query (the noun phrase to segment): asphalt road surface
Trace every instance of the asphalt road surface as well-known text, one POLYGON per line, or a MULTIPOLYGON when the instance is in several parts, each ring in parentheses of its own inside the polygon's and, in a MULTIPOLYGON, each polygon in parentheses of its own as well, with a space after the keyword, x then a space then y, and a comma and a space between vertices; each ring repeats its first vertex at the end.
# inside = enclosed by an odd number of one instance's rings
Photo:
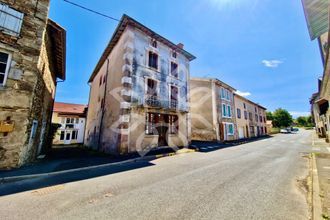
POLYGON ((308 162, 303 156, 305 152, 309 152, 311 147, 311 131, 301 131, 296 134, 279 134, 274 137, 245 144, 222 149, 217 149, 214 145, 210 146, 208 151, 185 154, 127 165, 123 165, 115 170, 104 170, 96 177, 70 182, 70 178, 61 176, 51 179, 36 179, 0 185, 0 191, 8 195, 0 197, 0 219, 114 219, 262 219, 290 219, 299 220, 308 219, 309 215, 305 195, 297 186, 297 180, 306 177, 308 170, 308 162), (57 184, 50 187, 37 189, 41 182, 48 185, 57 184), (12 193, 14 189, 21 189, 19 193, 12 193))

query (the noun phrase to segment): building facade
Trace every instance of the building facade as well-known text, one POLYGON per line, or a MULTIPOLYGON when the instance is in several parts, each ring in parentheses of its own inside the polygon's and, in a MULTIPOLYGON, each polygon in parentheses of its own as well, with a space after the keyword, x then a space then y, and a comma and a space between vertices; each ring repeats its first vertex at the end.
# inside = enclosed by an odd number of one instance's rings
POLYGON ((235 107, 234 98, 233 94, 236 90, 218 79, 196 78, 190 78, 190 98, 191 104, 190 108, 191 118, 192 140, 210 141, 214 140, 219 141, 228 141, 237 139, 237 133, 235 107))
POLYGON ((84 139, 86 119, 87 107, 86 105, 66 103, 55 102, 54 106, 52 119, 52 123, 59 124, 61 125, 57 131, 55 136, 53 140, 53 144, 57 145, 80 144, 84 144, 84 139))
POLYGON ((267 109, 237 94, 234 94, 234 99, 236 110, 236 117, 238 136, 237 134, 238 139, 241 139, 262 136, 267 135, 266 111, 267 109))
POLYGON ((330 22, 329 11, 330 8, 329 1, 317 0, 302 0, 303 4, 306 20, 307 25, 311 39, 312 40, 316 39, 318 40, 321 57, 324 67, 322 77, 318 81, 318 91, 314 94, 312 96, 310 100, 311 108, 311 113, 313 117, 315 124, 316 132, 320 138, 325 138, 328 143, 330 139, 330 111, 329 107, 330 93, 330 83, 329 79, 330 75, 330 53, 329 41, 330 37, 329 26, 330 22))
POLYGON ((183 44, 176 45, 125 14, 124 15, 90 78, 90 95, 87 118, 85 144, 89 147, 113 154, 123 154, 147 151, 152 148, 163 146, 188 146, 190 134, 189 123, 189 104, 188 95, 189 91, 190 63, 195 57, 183 49, 183 44))
POLYGON ((52 111, 57 78, 65 80, 65 30, 54 22, 48 19, 49 0, 29 1, 19 1, 5 0, 0 3, 0 115, 0 168, 8 168, 17 167, 34 160, 41 153, 51 144, 48 134, 50 129, 52 111))

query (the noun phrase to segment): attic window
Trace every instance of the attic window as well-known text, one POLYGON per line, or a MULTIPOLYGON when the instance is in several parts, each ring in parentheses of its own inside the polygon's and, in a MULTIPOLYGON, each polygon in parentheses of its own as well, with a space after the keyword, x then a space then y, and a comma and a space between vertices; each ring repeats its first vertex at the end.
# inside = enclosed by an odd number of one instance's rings
POLYGON ((151 46, 155 48, 157 48, 157 41, 156 40, 152 40, 151 42, 151 46))
POLYGON ((177 53, 174 51, 172 54, 172 56, 173 58, 177 58, 177 53))
POLYGON ((4 33, 17 37, 21 34, 20 33, 23 21, 24 14, 11 8, 7 5, 0 3, 0 30, 4 33))

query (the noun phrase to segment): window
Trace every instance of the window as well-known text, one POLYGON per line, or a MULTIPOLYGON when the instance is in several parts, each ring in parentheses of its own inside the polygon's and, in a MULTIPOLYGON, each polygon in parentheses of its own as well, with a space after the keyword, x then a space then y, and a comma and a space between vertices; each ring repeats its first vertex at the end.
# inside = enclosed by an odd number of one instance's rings
POLYGON ((173 58, 177 58, 177 53, 174 51, 172 54, 172 56, 173 58))
POLYGON ((171 75, 177 78, 178 76, 178 64, 173 62, 171 62, 171 75))
POLYGON ((248 119, 247 112, 248 111, 244 111, 244 117, 246 121, 248 119))
POLYGON ((79 118, 76 118, 76 124, 79 124, 79 118))
POLYGON ((171 85, 170 88, 170 107, 173 108, 177 108, 178 102, 178 87, 171 85))
POLYGON ((151 96, 157 96, 157 81, 149 78, 147 80, 147 94, 151 96))
POLYGON ((78 134, 78 130, 73 130, 72 133, 72 140, 77 140, 78 134))
POLYGON ((149 61, 148 63, 149 67, 156 69, 158 69, 158 54, 155 53, 151 51, 149 51, 149 58, 148 62, 149 61))
POLYGON ((179 127, 178 126, 178 116, 174 115, 168 115, 169 132, 169 134, 178 134, 179 127))
POLYGON ((226 100, 231 101, 231 92, 229 90, 222 88, 221 87, 220 93, 221 99, 225 99, 226 100))
POLYGON ((264 121, 264 123, 266 123, 266 119, 267 118, 263 117, 264 121))
POLYGON ((103 77, 104 76, 101 76, 99 82, 99 86, 101 86, 102 85, 103 77))
POLYGON ((227 125, 226 123, 227 134, 230 135, 234 135, 234 125, 232 123, 228 123, 227 125))
POLYGON ((0 3, 0 30, 5 33, 13 36, 18 37, 20 33, 23 20, 24 14, 9 7, 9 6, 0 3))
POLYGON ((222 104, 222 116, 225 117, 226 117, 227 113, 226 112, 226 105, 224 104, 222 104))
POLYGON ((258 116, 259 115, 255 114, 255 119, 257 123, 258 121, 258 116))
POLYGON ((262 122, 263 122, 263 120, 262 116, 259 116, 259 121, 262 122))
POLYGON ((160 114, 151 113, 147 113, 146 116, 146 124, 145 131, 147 135, 152 135, 157 134, 156 126, 159 121, 159 118, 160 114))
POLYGON ((247 104, 243 103, 244 109, 246 109, 246 105, 247 104))
POLYGON ((231 117, 231 106, 227 105, 229 106, 227 106, 228 112, 227 116, 230 117, 231 117))
POLYGON ((71 138, 71 136, 70 132, 67 132, 66 135, 66 140, 70 140, 71 138))
POLYGON ((241 118, 241 111, 238 107, 237 109, 237 117, 240 118, 241 118))
POLYGON ((249 112, 249 120, 252 121, 252 114, 253 113, 249 112))
POLYGON ((65 135, 65 131, 61 131, 60 136, 60 140, 64 140, 65 135))
POLYGON ((0 53, 0 86, 3 85, 1 86, 5 85, 6 80, 7 78, 9 67, 9 54, 8 54, 1 52, 0 53))
POLYGON ((255 112, 257 112, 257 108, 255 106, 255 112))
POLYGON ((157 41, 156 40, 152 40, 151 42, 151 46, 155 48, 157 48, 157 41))

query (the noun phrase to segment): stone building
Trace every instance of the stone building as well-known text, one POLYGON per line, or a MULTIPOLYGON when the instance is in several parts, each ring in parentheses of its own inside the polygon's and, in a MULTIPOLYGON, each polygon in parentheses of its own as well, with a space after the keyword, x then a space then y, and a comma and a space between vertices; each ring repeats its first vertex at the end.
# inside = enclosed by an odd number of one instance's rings
POLYGON ((191 104, 190 108, 191 118, 192 140, 201 140, 210 141, 214 140, 221 141, 228 141, 237 139, 237 134, 235 108, 233 94, 236 90, 232 87, 217 79, 199 78, 190 78, 190 98, 191 104))
POLYGON ((190 63, 195 57, 183 49, 183 44, 175 44, 128 16, 124 14, 121 20, 90 78, 90 95, 87 118, 85 144, 89 147, 113 154, 125 154, 135 152, 145 152, 154 147, 167 146, 173 147, 178 146, 188 146, 190 134, 189 123, 189 104, 188 95, 189 89, 190 63))
POLYGON ((319 44, 320 54, 321 52, 321 58, 324 68, 322 76, 318 81, 318 91, 314 94, 312 96, 310 100, 311 107, 311 111, 315 124, 316 132, 320 137, 325 138, 328 143, 330 139, 330 111, 329 107, 330 95, 330 83, 329 79, 330 75, 330 50, 329 43, 330 35, 329 29, 330 19, 329 14, 330 6, 329 1, 319 0, 302 0, 303 4, 306 20, 307 25, 311 39, 312 40, 317 39, 319 44))
POLYGON ((57 78, 65 80, 65 45, 66 33, 64 29, 54 22, 48 19, 49 4, 49 0, 27 1, 3 0, 0 4, 0 168, 6 168, 17 167, 34 160, 37 156, 45 150, 45 147, 51 144, 48 136, 50 128, 52 111, 57 78))
POLYGON ((55 102, 54 106, 52 119, 52 123, 59 124, 61 125, 56 134, 53 140, 53 144, 58 145, 79 144, 83 144, 84 142, 85 127, 86 121, 87 106, 82 104, 63 103, 59 102, 55 102))

